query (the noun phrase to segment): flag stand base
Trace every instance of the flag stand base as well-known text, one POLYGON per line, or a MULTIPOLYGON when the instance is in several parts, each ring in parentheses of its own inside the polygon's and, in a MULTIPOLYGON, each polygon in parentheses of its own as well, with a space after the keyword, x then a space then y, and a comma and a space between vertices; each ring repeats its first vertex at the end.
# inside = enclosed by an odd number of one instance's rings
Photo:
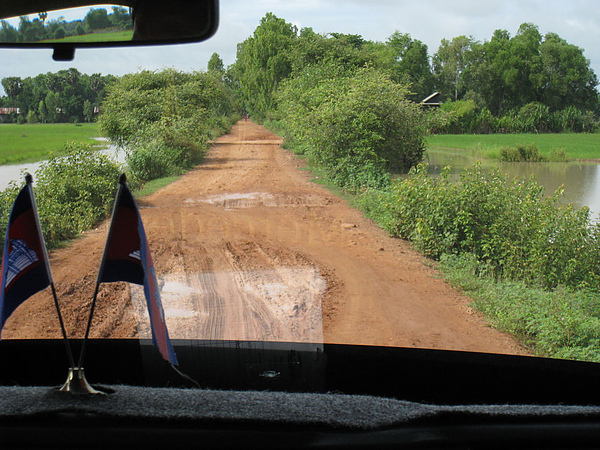
POLYGON ((102 392, 95 389, 87 382, 84 371, 83 367, 71 367, 69 370, 67 379, 63 386, 60 389, 60 391, 65 392, 69 392, 74 395, 91 394, 103 394, 102 392))

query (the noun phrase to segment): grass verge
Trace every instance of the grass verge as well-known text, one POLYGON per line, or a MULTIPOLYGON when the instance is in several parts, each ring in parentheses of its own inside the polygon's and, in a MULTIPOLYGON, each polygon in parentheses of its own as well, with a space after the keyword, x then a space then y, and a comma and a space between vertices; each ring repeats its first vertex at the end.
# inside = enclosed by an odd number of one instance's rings
POLYGON ((600 319, 598 315, 598 294, 592 291, 561 288, 549 290, 528 286, 521 282, 494 279, 482 272, 481 264, 468 255, 443 257, 439 268, 447 281, 473 299, 473 306, 491 320, 494 327, 511 334, 518 338, 522 344, 531 349, 536 355, 556 358, 600 362, 600 319))
POLYGON ((145 183, 140 189, 134 192, 135 199, 140 198, 153 194, 153 193, 174 182, 180 178, 180 176, 170 176, 168 177, 158 178, 145 183))

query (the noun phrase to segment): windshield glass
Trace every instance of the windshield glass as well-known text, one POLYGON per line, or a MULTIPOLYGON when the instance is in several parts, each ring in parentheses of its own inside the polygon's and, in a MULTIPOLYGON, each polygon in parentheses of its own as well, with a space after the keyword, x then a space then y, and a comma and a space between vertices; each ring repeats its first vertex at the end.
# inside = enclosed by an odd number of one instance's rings
MULTIPOLYGON (((469 351, 600 361, 600 237, 599 154, 597 73, 600 62, 595 2, 497 2, 493 6, 475 1, 449 2, 246 2, 235 0, 221 2, 219 31, 211 40, 198 44, 136 48, 78 49, 73 63, 53 63, 48 50, 1 49, 0 132, 0 233, 4 234, 25 170, 31 173, 52 276, 67 335, 83 338, 97 281, 101 281, 89 336, 93 338, 150 338, 152 333, 145 282, 99 278, 120 173, 125 172, 143 224, 171 339, 336 343, 469 351)), ((128 8, 91 9, 76 21, 39 16, 0 23, 0 42, 22 42, 26 35, 56 25, 53 37, 65 38, 65 24, 87 35, 122 27, 131 36, 128 8), (93 28, 96 15, 106 21, 105 27, 93 28)), ((2 330, 2 339, 61 338, 51 290, 46 288, 14 307, 2 330)), ((141 260, 133 251, 124 257, 141 260)))

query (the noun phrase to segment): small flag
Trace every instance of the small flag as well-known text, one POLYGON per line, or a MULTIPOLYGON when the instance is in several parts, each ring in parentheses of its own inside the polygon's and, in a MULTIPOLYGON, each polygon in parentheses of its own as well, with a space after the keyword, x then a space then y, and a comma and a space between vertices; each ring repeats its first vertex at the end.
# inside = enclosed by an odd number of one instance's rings
POLYGON ((123 281, 143 285, 151 324, 153 342, 158 348, 164 359, 177 366, 178 362, 170 341, 167 328, 154 266, 139 211, 132 195, 126 184, 126 178, 124 174, 119 179, 119 188, 113 212, 107 241, 98 277, 97 283, 123 281))
POLYGON ((52 280, 49 268, 46 248, 43 238, 32 188, 32 176, 27 173, 26 184, 19 193, 13 205, 9 218, 5 239, 0 276, 0 333, 6 321, 19 305, 34 294, 50 285, 52 280))

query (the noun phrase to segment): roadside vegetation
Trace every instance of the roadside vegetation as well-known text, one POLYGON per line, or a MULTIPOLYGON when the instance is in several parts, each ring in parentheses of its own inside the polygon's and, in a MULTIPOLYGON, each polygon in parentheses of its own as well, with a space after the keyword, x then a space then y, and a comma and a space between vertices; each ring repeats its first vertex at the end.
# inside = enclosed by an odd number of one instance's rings
POLYGON ((338 34, 318 35, 310 29, 299 30, 272 14, 266 14, 252 36, 238 46, 238 59, 229 71, 238 84, 243 106, 253 117, 284 136, 286 147, 306 157, 325 182, 340 188, 371 218, 397 238, 410 240, 424 255, 437 261, 446 278, 473 298, 474 304, 497 327, 516 335, 524 344, 540 355, 600 361, 600 226, 591 220, 588 209, 562 205, 560 190, 548 198, 534 179, 512 179, 496 171, 483 170, 479 165, 465 171, 457 183, 446 170, 440 177, 431 177, 420 163, 426 145, 450 148, 462 148, 510 161, 538 161, 594 158, 598 107, 597 79, 581 50, 551 32, 542 37, 534 24, 523 24, 513 38, 505 31, 497 31, 489 42, 479 43, 463 36, 443 41, 430 66, 425 45, 405 34, 395 33, 385 44, 366 41, 359 36, 338 34), (438 110, 422 111, 414 104, 436 89, 446 103, 438 110), (391 174, 411 170, 408 176, 392 180, 391 174), (564 90, 564 81, 568 78, 578 89, 564 90))
POLYGON ((98 120, 104 136, 125 149, 127 163, 130 173, 135 180, 142 182, 169 176, 179 175, 199 163, 208 147, 208 141, 229 131, 231 127, 240 117, 232 91, 223 81, 223 73, 216 71, 186 73, 169 69, 158 72, 148 71, 125 75, 110 87, 102 107, 104 112, 98 120))
MULTIPOLYGON (((180 174, 199 162, 208 146, 207 141, 229 131, 230 127, 240 116, 230 90, 223 81, 222 73, 212 71, 205 73, 182 73, 172 69, 159 72, 146 71, 122 76, 111 86, 102 107, 105 112, 99 124, 76 127, 72 125, 43 125, 38 126, 0 125, 0 130, 18 129, 22 133, 32 130, 54 131, 69 127, 79 131, 85 129, 96 136, 101 132, 119 145, 126 145, 127 163, 125 167, 121 167, 87 143, 63 141, 62 148, 47 159, 34 175, 35 191, 46 242, 50 249, 78 236, 108 216, 114 201, 118 176, 125 170, 128 174, 130 187, 137 191, 146 181, 180 174)), ((3 241, 11 206, 22 183, 14 183, 0 193, 0 237, 3 241)))
MULTIPOLYGON (((66 143, 60 155, 53 156, 42 164, 34 175, 36 197, 42 227, 47 245, 51 248, 58 246, 63 242, 76 237, 109 215, 116 191, 117 180, 122 169, 107 156, 98 152, 88 144, 76 143, 66 143)), ((12 183, 8 188, 0 192, 1 238, 3 242, 10 209, 22 183, 12 183)))
POLYGON ((484 170, 478 165, 464 171, 458 183, 450 179, 448 170, 437 177, 428 176, 426 165, 419 165, 404 179, 397 180, 391 189, 383 191, 367 190, 355 199, 356 204, 393 236, 409 240, 425 255, 440 262, 440 267, 451 282, 475 299, 475 305, 498 327, 516 335, 528 346, 542 355, 600 361, 600 269, 597 263, 600 257, 600 224, 592 221, 588 209, 560 205, 561 190, 548 198, 535 180, 510 178, 496 170, 484 170))

